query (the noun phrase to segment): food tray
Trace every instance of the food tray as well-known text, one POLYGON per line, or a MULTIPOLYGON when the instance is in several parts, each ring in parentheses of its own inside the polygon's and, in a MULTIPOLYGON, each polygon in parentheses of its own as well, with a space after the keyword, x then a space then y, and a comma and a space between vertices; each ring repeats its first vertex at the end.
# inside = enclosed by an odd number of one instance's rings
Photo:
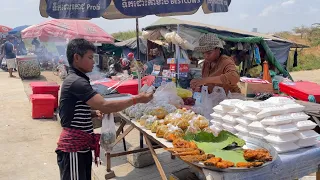
POLYGON ((277 152, 272 146, 267 143, 260 140, 248 137, 241 137, 242 139, 246 141, 246 145, 242 148, 245 149, 260 149, 262 148, 268 150, 270 154, 273 158, 273 160, 269 162, 264 163, 262 166, 258 167, 249 168, 245 168, 231 167, 226 169, 222 169, 211 166, 206 166, 202 163, 191 163, 198 167, 207 169, 215 171, 224 172, 243 172, 255 170, 263 167, 271 165, 278 157, 278 153, 277 152))

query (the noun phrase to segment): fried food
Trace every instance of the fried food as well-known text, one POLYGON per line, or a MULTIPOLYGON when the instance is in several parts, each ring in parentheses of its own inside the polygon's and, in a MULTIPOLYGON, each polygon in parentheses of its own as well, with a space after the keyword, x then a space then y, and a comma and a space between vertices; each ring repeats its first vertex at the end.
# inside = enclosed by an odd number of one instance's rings
POLYGON ((212 158, 211 158, 205 161, 204 164, 204 165, 209 166, 214 166, 221 169, 225 169, 231 167, 235 166, 234 165, 234 163, 230 161, 222 160, 222 159, 218 157, 214 157, 212 158))
POLYGON ((247 149, 248 150, 244 150, 244 155, 243 155, 246 160, 249 161, 259 161, 261 162, 272 161, 272 157, 268 151, 264 149, 259 149, 255 150, 247 149))
POLYGON ((159 127, 158 125, 156 132, 156 136, 159 138, 163 138, 164 134, 168 131, 168 127, 165 125, 160 125, 159 127))
POLYGON ((240 162, 236 164, 236 168, 237 167, 245 168, 258 167, 263 165, 263 162, 240 162))
POLYGON ((207 160, 207 155, 205 154, 201 154, 203 155, 194 155, 180 156, 181 159, 185 161, 192 162, 190 163, 203 161, 207 160))
POLYGON ((215 155, 211 154, 207 154, 207 159, 209 159, 215 157, 215 155))
POLYGON ((204 151, 200 150, 201 149, 197 149, 195 150, 182 152, 176 153, 172 155, 179 156, 195 155, 201 155, 205 154, 204 151))
POLYGON ((212 158, 211 158, 205 161, 204 164, 204 165, 209 166, 215 166, 217 163, 222 161, 222 158, 218 157, 214 157, 212 158))
POLYGON ((173 146, 176 148, 192 148, 196 149, 198 148, 195 142, 190 142, 185 140, 181 138, 177 138, 179 139, 175 139, 173 142, 173 146))
POLYGON ((193 148, 165 148, 165 150, 172 152, 177 152, 177 153, 181 152, 190 151, 197 150, 193 148))
POLYGON ((178 138, 182 138, 184 135, 184 133, 182 129, 177 129, 173 131, 169 130, 164 134, 163 138, 171 142, 178 138))

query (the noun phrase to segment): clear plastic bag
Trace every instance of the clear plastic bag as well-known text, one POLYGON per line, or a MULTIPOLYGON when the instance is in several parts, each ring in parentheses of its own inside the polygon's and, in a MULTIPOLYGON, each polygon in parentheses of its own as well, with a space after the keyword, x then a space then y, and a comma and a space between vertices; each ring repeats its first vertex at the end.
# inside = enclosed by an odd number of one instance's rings
POLYGON ((180 107, 184 105, 183 99, 177 95, 177 91, 176 86, 173 82, 168 82, 170 83, 163 84, 157 89, 154 95, 154 101, 157 102, 165 102, 169 104, 173 105, 177 107, 180 107))
POLYGON ((101 136, 100 139, 101 147, 107 152, 111 152, 113 148, 113 143, 115 142, 116 138, 116 129, 114 121, 114 117, 113 114, 105 114, 102 120, 101 136))
POLYGON ((213 93, 209 94, 207 86, 203 86, 202 89, 201 93, 202 95, 201 102, 202 110, 201 114, 207 118, 210 119, 210 114, 213 113, 213 109, 212 108, 216 106, 221 102, 227 98, 226 94, 223 88, 218 86, 214 87, 212 92, 213 93))

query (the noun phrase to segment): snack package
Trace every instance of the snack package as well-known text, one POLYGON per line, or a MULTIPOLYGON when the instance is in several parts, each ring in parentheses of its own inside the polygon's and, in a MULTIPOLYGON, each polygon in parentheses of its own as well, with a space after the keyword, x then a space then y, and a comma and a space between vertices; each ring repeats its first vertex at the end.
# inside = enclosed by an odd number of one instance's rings
POLYGON ((141 126, 145 126, 146 120, 153 117, 154 116, 149 115, 146 115, 142 116, 139 120, 139 122, 141 126))
POLYGON ((203 129, 209 126, 209 120, 207 120, 204 116, 198 115, 194 117, 191 121, 193 122, 194 126, 199 127, 201 129, 203 129))
POLYGON ((168 126, 168 129, 164 135, 163 138, 166 139, 166 140, 171 142, 178 138, 182 138, 184 135, 184 134, 183 130, 176 126, 170 124, 166 125, 168 126))
POLYGON ((145 127, 147 130, 151 130, 152 124, 155 123, 153 122, 157 120, 157 117, 155 116, 151 116, 153 117, 149 117, 147 120, 146 118, 145 127))
POLYGON ((189 121, 186 119, 180 118, 182 119, 177 120, 172 124, 176 126, 177 126, 183 130, 186 130, 187 129, 189 125, 189 121))
POLYGON ((155 120, 157 121, 154 121, 151 127, 151 131, 152 133, 156 133, 157 129, 161 124, 160 120, 155 120))
POLYGON ((170 124, 175 124, 175 122, 180 120, 182 116, 182 114, 175 112, 176 113, 171 113, 167 115, 164 119, 164 123, 165 125, 170 124))
POLYGON ((195 124, 193 122, 189 122, 190 125, 188 127, 186 131, 186 134, 190 134, 188 133, 192 134, 196 134, 202 130, 198 127, 193 125, 195 124))
POLYGON ((165 133, 168 131, 168 126, 166 125, 162 125, 158 126, 158 127, 156 131, 156 136, 159 138, 163 138, 165 133))
POLYGON ((150 115, 155 116, 159 119, 164 119, 168 113, 163 107, 159 107, 151 111, 150 115))

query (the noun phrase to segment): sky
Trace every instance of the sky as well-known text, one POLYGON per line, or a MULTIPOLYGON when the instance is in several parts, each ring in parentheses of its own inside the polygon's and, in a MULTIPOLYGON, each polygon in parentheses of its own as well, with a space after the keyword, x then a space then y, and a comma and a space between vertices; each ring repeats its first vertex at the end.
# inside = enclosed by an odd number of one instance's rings
MULTIPOLYGON (((233 0, 229 8, 229 12, 225 13, 203 14, 201 7, 196 14, 185 16, 174 16, 175 18, 192 21, 195 21, 207 24, 226 27, 248 31, 252 31, 253 28, 258 28, 258 31, 264 33, 272 33, 282 31, 289 31, 296 27, 303 25, 310 26, 314 23, 320 23, 319 15, 320 11, 320 0, 233 0)), ((39 10, 39 4, 40 0, 1 0, 0 25, 4 25, 13 28, 22 25, 31 25, 40 23, 49 19, 41 17, 39 10)), ((135 28, 135 19, 117 20, 108 20, 101 18, 90 20, 99 26, 109 33, 113 33, 121 31, 134 30, 135 28)), ((143 18, 139 19, 140 28, 146 27, 156 21, 160 17, 154 16, 148 16, 143 18)))

